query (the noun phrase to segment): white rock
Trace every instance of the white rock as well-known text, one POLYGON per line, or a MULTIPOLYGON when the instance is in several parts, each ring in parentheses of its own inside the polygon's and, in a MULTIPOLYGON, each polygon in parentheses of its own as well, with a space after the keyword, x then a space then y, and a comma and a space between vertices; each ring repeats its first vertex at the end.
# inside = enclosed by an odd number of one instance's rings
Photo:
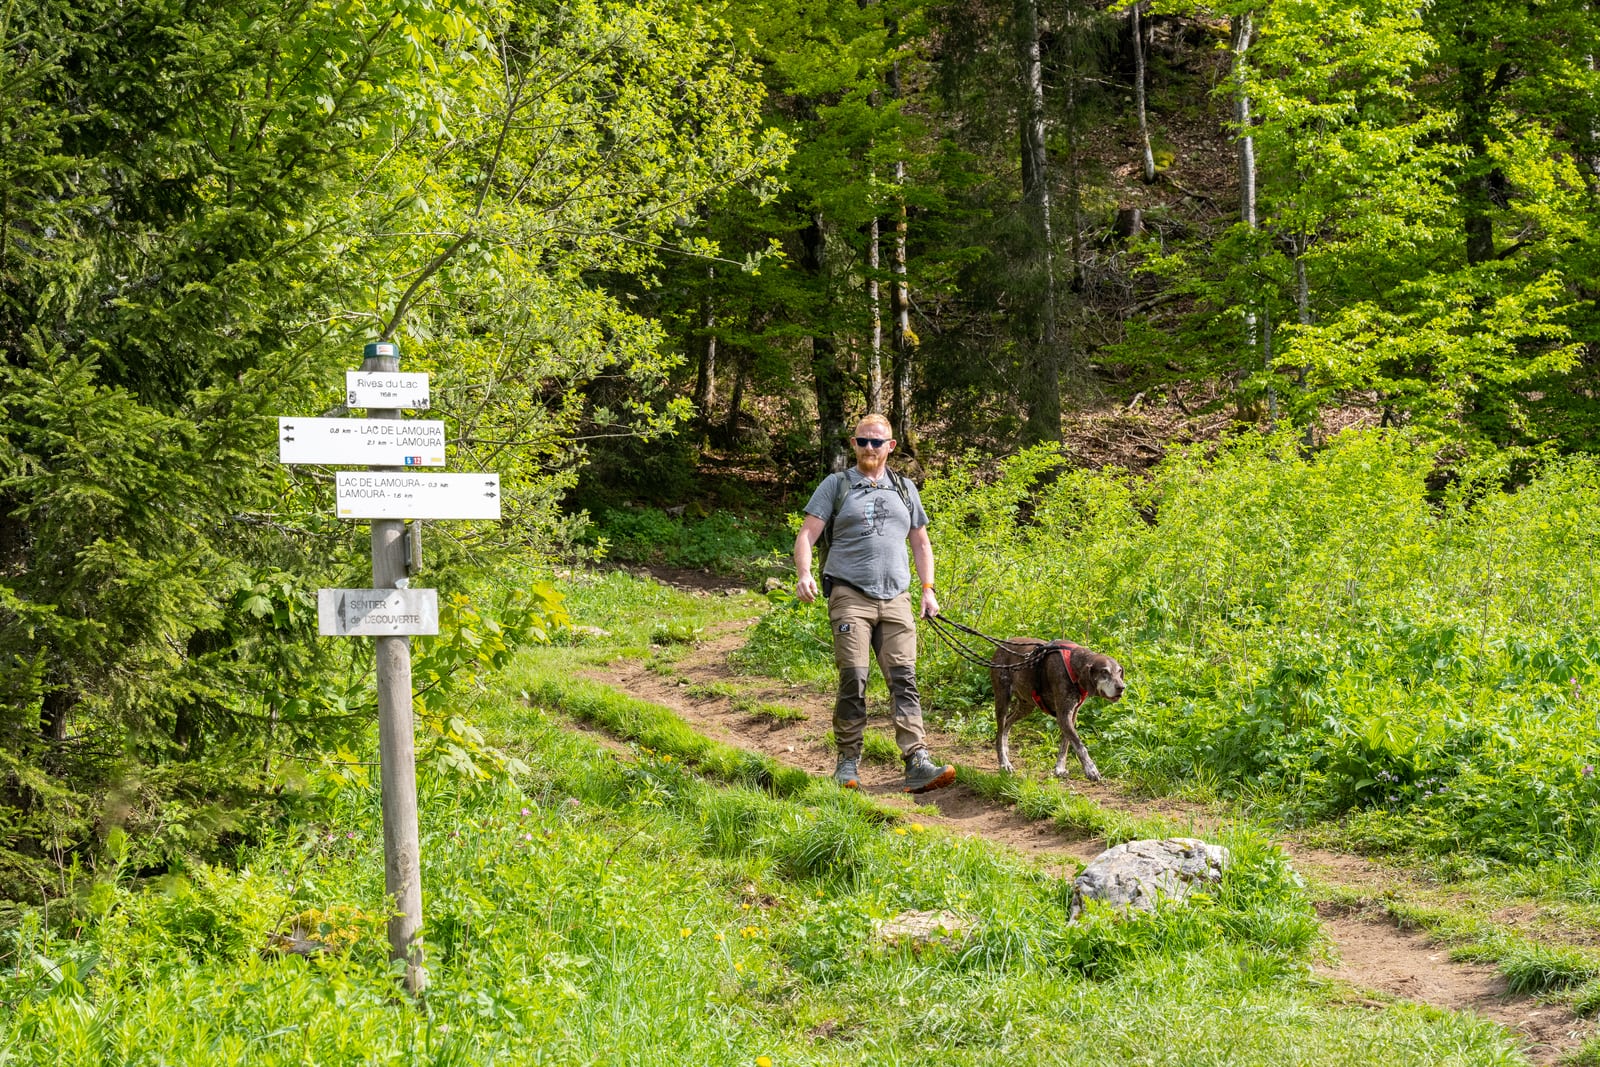
POLYGON ((1227 849, 1191 837, 1127 842, 1105 851, 1087 866, 1075 881, 1070 916, 1076 920, 1086 900, 1098 900, 1118 909, 1154 910, 1159 899, 1181 900, 1196 887, 1218 883, 1231 860, 1227 849))

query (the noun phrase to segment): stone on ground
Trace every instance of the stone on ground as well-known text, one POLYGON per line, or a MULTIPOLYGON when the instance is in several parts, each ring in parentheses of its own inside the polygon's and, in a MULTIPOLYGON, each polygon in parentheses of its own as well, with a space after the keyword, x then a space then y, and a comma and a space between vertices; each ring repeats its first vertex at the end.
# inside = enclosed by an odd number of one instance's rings
POLYGON ((1195 888, 1218 883, 1230 861, 1228 850, 1191 837, 1127 842, 1105 851, 1089 864, 1075 881, 1071 909, 1073 920, 1082 912, 1085 900, 1099 900, 1116 909, 1154 910, 1160 899, 1181 900, 1195 888))

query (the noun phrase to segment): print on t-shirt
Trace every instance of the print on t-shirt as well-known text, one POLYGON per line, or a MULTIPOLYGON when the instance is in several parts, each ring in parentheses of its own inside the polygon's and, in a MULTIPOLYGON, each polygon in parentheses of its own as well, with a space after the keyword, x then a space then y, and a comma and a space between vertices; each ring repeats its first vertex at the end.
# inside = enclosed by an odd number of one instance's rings
POLYGON ((869 494, 865 504, 863 519, 874 535, 882 537, 887 516, 886 510, 877 507, 878 499, 877 494, 869 494))

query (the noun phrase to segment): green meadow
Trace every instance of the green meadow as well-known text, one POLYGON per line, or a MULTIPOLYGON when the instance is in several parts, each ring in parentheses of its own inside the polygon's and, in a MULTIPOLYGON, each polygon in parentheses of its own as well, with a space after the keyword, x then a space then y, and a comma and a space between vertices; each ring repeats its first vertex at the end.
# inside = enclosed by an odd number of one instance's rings
MULTIPOLYGON (((112 833, 103 863, 72 870, 68 893, 45 906, 11 911, 0 939, 0 1062, 23 1064, 995 1064, 1511 1064, 1525 1062, 1512 1035, 1485 1019, 1401 1002, 1383 1004, 1312 975, 1325 946, 1308 888, 1271 837, 1290 828, 1337 847, 1391 852, 1442 889, 1391 904, 1391 912, 1453 941, 1458 956, 1498 963, 1516 989, 1556 995, 1586 1012, 1600 1002, 1592 951, 1521 936, 1453 902, 1452 894, 1536 902, 1586 923, 1599 885, 1591 821, 1594 720, 1587 694, 1600 679, 1592 639, 1594 469, 1578 460, 1553 463, 1517 481, 1430 486, 1427 458, 1393 438, 1352 435, 1310 461, 1285 444, 1174 454, 1151 482, 1062 469, 1047 453, 1024 453, 987 478, 960 468, 927 486, 947 612, 988 632, 1070 636, 1122 658, 1132 687, 1120 705, 1089 705, 1084 733, 1102 768, 1134 788, 1233 812, 1219 835, 1235 863, 1215 890, 1145 916, 1092 911, 1069 923, 1070 876, 978 839, 956 838, 802 772, 704 738, 671 713, 596 681, 622 656, 661 666, 722 622, 764 613, 737 662, 748 672, 826 681, 821 612, 777 595, 690 596, 621 572, 566 575, 543 615, 605 630, 507 628, 522 640, 489 658, 456 657, 478 675, 427 713, 436 724, 419 766, 428 993, 408 999, 387 956, 381 825, 372 751, 351 751, 300 781, 298 799, 219 859, 141 870, 127 841, 112 833), (949 912, 952 930, 928 943, 885 937, 881 924, 911 910, 949 912), (273 949, 289 933, 326 946, 309 957, 273 949)), ((1020 741, 1029 773, 1012 779, 964 766, 963 781, 1026 814, 1118 840, 1163 831, 1039 779, 1054 740, 1042 719, 1020 741)), ((982 739, 988 699, 977 671, 930 642, 923 682, 937 726, 982 739)), ((479 632, 532 584, 537 575, 479 577, 472 607, 456 608, 479 632)), ((444 637, 423 661, 447 670, 453 644, 444 637)))

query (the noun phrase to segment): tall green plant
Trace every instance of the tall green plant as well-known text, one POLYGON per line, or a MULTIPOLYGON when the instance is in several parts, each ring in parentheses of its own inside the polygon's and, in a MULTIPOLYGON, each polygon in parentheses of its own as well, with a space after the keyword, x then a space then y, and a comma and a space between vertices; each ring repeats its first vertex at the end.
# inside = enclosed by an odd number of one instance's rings
MULTIPOLYGON (((943 603, 952 616, 993 634, 1069 638, 1120 658, 1131 686, 1120 704, 1085 708, 1089 745, 1104 768, 1157 783, 1197 782, 1313 817, 1346 814, 1361 840, 1430 851, 1466 848, 1517 860, 1591 856, 1600 845, 1600 823, 1591 816, 1600 746, 1593 691, 1600 678, 1597 541, 1584 519, 1600 502, 1600 469, 1589 459, 1551 460, 1514 493, 1470 482, 1438 501, 1430 492, 1434 452, 1393 434, 1348 432, 1308 459, 1284 439, 1246 439, 1222 450, 1175 449, 1143 487, 1116 472, 1048 474, 1056 463, 1048 451, 1019 455, 987 486, 960 469, 924 490, 936 523, 943 603)), ((935 702, 987 698, 986 679, 939 645, 928 645, 928 691, 935 702)))

